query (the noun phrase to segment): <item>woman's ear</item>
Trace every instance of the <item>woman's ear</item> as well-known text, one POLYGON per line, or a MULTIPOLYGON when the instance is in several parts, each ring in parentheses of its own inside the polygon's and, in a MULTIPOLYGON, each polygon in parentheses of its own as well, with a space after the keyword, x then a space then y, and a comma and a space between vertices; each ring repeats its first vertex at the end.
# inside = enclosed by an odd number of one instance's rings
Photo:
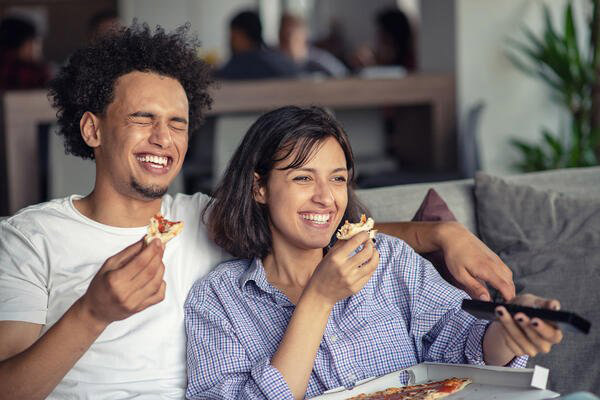
POLYGON ((255 201, 261 204, 266 204, 266 188, 263 183, 259 174, 255 172, 254 171, 253 187, 252 189, 253 193, 253 197, 255 201))
POLYGON ((99 118, 91 112, 86 111, 80 120, 80 129, 81 135, 83 139, 87 145, 93 148, 100 146, 101 141, 99 123, 99 118))

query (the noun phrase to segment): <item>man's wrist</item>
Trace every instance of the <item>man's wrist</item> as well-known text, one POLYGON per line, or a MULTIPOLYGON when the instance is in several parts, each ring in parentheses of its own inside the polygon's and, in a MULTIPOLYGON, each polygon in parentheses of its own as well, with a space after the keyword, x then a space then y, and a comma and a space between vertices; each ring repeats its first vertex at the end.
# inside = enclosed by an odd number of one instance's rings
POLYGON ((99 336, 106 328, 110 323, 110 322, 100 320, 88 306, 83 297, 81 297, 72 305, 68 312, 75 319, 80 322, 83 327, 92 335, 99 336))
POLYGON ((434 224, 432 231, 431 239, 434 245, 440 250, 445 250, 447 247, 449 242, 456 238, 456 235, 460 233, 464 228, 461 224, 455 221, 439 221, 434 224))

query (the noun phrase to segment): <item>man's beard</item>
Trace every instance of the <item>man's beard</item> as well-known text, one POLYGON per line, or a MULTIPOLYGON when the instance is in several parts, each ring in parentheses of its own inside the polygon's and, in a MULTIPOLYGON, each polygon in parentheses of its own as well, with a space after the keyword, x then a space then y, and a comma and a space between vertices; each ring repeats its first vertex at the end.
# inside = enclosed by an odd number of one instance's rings
POLYGON ((167 191, 169 187, 162 187, 154 185, 155 186, 143 186, 138 182, 132 178, 131 182, 131 186, 136 192, 140 194, 144 197, 148 199, 157 199, 162 197, 167 191))

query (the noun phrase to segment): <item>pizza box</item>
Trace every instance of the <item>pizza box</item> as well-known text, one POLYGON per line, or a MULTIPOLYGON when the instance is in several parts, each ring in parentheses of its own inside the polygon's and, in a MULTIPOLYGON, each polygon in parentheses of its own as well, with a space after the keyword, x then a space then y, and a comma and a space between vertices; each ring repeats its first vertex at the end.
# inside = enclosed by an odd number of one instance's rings
POLYGON ((312 398, 322 400, 344 400, 362 393, 369 394, 392 387, 401 387, 408 377, 407 385, 413 385, 455 377, 460 378, 470 378, 473 382, 461 391, 447 397, 448 400, 479 400, 483 399, 506 400, 537 400, 554 398, 560 395, 546 389, 549 370, 539 366, 529 369, 456 364, 428 363, 426 362, 376 378, 372 378, 361 381, 350 391, 342 387, 330 390, 319 396, 312 398))

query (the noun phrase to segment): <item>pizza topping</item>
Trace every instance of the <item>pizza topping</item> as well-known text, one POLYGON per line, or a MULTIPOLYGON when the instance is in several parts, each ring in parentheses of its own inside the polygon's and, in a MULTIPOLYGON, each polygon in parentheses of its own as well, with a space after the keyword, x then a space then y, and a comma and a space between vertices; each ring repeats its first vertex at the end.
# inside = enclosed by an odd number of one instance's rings
POLYGON ((159 213, 151 218, 150 223, 148 227, 148 231, 145 237, 145 241, 148 245, 154 238, 159 238, 163 243, 167 243, 171 239, 181 232, 183 228, 183 222, 179 221, 174 222, 170 221, 165 218, 159 213))
POLYGON ((467 378, 451 378, 442 381, 402 387, 398 388, 391 388, 371 394, 362 394, 351 398, 348 400, 431 400, 443 398, 455 393, 461 390, 473 381, 467 378))
POLYGON ((371 218, 367 218, 365 214, 362 214, 361 217, 360 222, 356 223, 351 223, 347 220, 345 223, 338 231, 336 235, 337 238, 343 240, 347 240, 359 233, 364 231, 368 231, 370 239, 374 238, 377 231, 373 230, 374 224, 374 220, 371 218))

